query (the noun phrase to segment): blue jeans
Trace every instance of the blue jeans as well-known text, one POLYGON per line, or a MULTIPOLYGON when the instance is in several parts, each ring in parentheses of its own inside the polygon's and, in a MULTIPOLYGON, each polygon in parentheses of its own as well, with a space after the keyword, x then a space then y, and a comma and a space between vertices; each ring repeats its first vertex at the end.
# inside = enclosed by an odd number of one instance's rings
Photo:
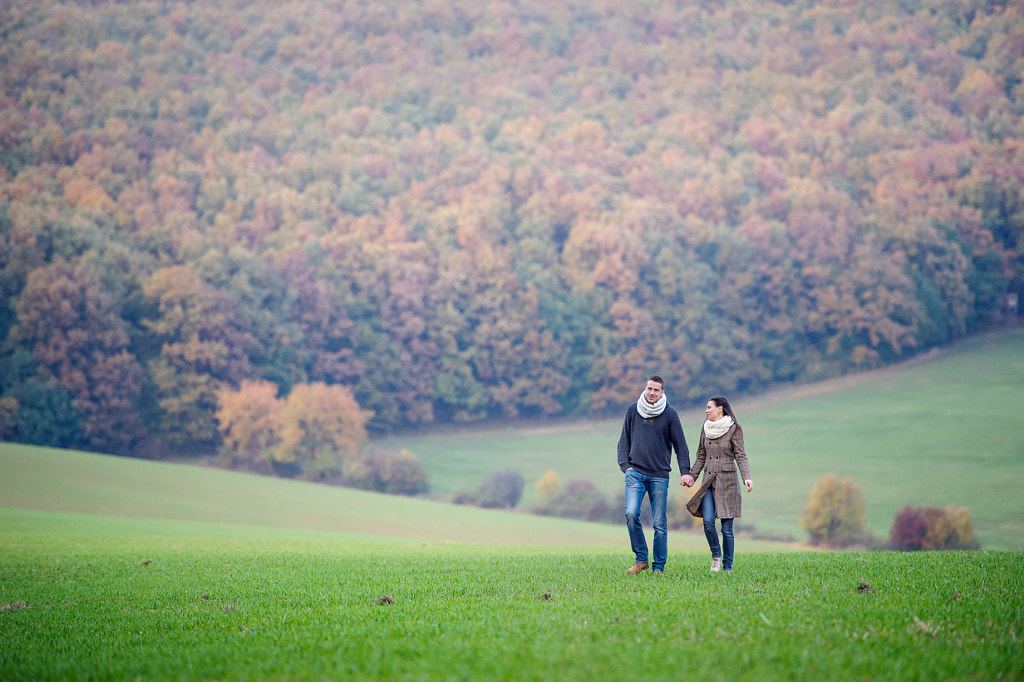
POLYGON ((625 471, 625 514, 631 546, 637 562, 643 563, 648 562, 648 547, 640 520, 641 503, 645 494, 649 496, 654 528, 652 570, 663 570, 667 559, 667 504, 669 479, 647 476, 633 469, 625 471))
POLYGON ((702 502, 702 513, 704 530, 713 558, 723 557, 722 570, 731 570, 733 565, 734 549, 733 518, 721 519, 722 535, 722 542, 720 547, 715 522, 715 507, 712 488, 705 493, 702 502))

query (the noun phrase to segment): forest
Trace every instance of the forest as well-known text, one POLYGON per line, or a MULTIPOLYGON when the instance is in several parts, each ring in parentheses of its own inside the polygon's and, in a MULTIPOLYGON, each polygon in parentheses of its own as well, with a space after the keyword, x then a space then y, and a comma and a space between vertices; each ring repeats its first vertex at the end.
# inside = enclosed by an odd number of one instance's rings
POLYGON ((309 463, 323 473, 372 435, 479 420, 608 416, 636 399, 648 374, 661 374, 676 405, 884 366, 999 323, 1007 293, 1024 296, 1024 15, 1019 3, 988 0, 676 1, 654 0, 227 0, 223 2, 3 0, 0 11, 0 439, 144 457, 208 455, 309 463))

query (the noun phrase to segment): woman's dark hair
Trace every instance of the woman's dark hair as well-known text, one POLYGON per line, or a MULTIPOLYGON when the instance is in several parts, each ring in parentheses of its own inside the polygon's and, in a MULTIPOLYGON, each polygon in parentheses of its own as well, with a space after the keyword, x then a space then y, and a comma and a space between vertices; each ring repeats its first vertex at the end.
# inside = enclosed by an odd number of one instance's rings
POLYGON ((720 396, 716 396, 709 399, 717 406, 722 408, 725 415, 727 415, 733 419, 734 423, 739 423, 733 411, 729 402, 725 397, 720 396))

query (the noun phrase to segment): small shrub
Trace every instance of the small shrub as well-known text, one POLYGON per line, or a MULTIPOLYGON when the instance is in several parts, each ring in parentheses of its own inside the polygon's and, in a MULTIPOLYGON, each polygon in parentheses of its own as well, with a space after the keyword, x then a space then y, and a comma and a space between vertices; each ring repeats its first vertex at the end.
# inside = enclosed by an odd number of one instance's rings
POLYGON ((534 486, 535 489, 544 502, 549 502, 556 497, 562 484, 561 480, 555 471, 549 469, 542 477, 538 479, 534 486))
POLYGON ((893 548, 901 551, 978 549, 980 546, 974 535, 969 509, 949 507, 945 510, 932 507, 912 508, 908 505, 896 514, 890 534, 890 542, 893 548))
POLYGON ((800 516, 799 523, 809 534, 812 545, 826 545, 830 547, 844 547, 865 539, 865 505, 863 496, 858 486, 849 478, 840 479, 833 474, 829 474, 815 484, 808 500, 807 506, 800 516))
POLYGON ((896 516, 890 534, 890 541, 894 548, 904 551, 913 551, 923 549, 924 538, 927 532, 927 523, 921 509, 911 509, 908 504, 896 516))
POLYGON ((457 505, 476 505, 478 501, 476 492, 465 491, 456 493, 453 495, 452 502, 457 505))
POLYGON ((396 453, 376 453, 370 456, 370 467, 375 473, 378 484, 377 490, 391 494, 414 495, 421 493, 429 492, 430 486, 424 468, 416 456, 407 450, 403 449, 396 453))
POLYGON ((366 490, 376 490, 377 483, 375 474, 369 464, 369 458, 365 457, 358 459, 344 462, 342 466, 341 477, 339 483, 344 486, 366 490))
POLYGON ((480 487, 477 493, 477 504, 482 507, 489 508, 512 508, 516 506, 521 498, 525 483, 523 476, 518 472, 509 470, 492 474, 480 487))
POLYGON ((535 510, 537 514, 596 521, 605 519, 609 513, 609 503, 591 481, 584 479, 578 479, 568 482, 563 491, 554 498, 548 502, 542 502, 535 510))
POLYGON ((365 453, 358 459, 345 462, 341 472, 341 483, 345 486, 391 494, 412 495, 428 492, 430 488, 428 478, 422 465, 414 454, 407 450, 403 449, 397 453, 382 451, 372 451, 365 453))
POLYGON ((604 497, 590 480, 578 479, 569 482, 565 487, 564 496, 564 505, 580 518, 590 521, 598 520, 606 514, 608 508, 608 504, 604 497))

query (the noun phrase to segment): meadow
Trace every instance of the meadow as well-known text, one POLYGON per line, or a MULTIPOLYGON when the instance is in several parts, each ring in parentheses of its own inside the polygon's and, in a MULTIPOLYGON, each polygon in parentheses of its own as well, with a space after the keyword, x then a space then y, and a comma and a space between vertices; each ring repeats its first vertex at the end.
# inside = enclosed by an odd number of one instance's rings
MULTIPOLYGON (((0 443, 0 680, 203 679, 584 679, 650 678, 844 680, 1023 679, 1021 630, 1024 625, 1024 561, 1020 507, 1012 493, 1023 479, 1017 438, 1024 366, 1020 333, 975 339, 914 365, 738 401, 758 486, 743 502, 751 524, 796 533, 795 516, 819 473, 853 475, 865 491, 872 530, 885 532, 891 512, 905 503, 970 506, 985 552, 824 552, 739 534, 735 572, 711 575, 703 534, 672 531, 665 577, 623 575, 632 560, 621 527, 385 495, 195 466, 0 443), (984 404, 984 429, 978 429, 978 399, 984 404)), ((554 467, 566 479, 590 475, 613 495, 620 484, 613 461, 618 421, 413 437, 406 441, 423 458, 439 493, 472 487, 480 476, 514 461, 528 477, 554 467), (449 455, 434 462, 432 447, 449 455)), ((691 410, 683 425, 697 423, 691 410)))
POLYGON ((610 679, 643 678, 850 680, 1021 679, 1021 633, 1024 622, 1024 556, 1021 552, 873 553, 742 553, 732 574, 708 574, 705 553, 673 550, 664 578, 624 576, 622 553, 614 549, 463 544, 360 538, 314 531, 293 531, 249 526, 0 509, 0 680, 177 679, 390 679, 610 679))
MULTIPOLYGON (((887 538, 896 513, 904 506, 969 507, 977 536, 985 549, 1018 549, 1024 547, 1024 508, 1018 500, 1024 479, 1024 333, 1019 329, 975 337, 900 366, 807 385, 789 387, 754 397, 730 396, 743 428, 756 490, 744 497, 743 525, 764 536, 807 540, 797 521, 815 482, 828 473, 851 477, 864 492, 868 529, 881 539, 887 538)), ((381 447, 410 449, 423 461, 434 491, 445 494, 474 489, 492 472, 510 469, 521 472, 527 483, 522 504, 528 507, 537 502, 533 483, 551 469, 564 481, 588 478, 609 496, 621 493, 622 479, 616 464, 616 445, 621 428, 621 417, 587 422, 426 433, 380 440, 381 447)), ((680 409, 685 434, 693 454, 703 419, 703 405, 680 409)), ((673 385, 665 387, 671 401, 673 385)))

